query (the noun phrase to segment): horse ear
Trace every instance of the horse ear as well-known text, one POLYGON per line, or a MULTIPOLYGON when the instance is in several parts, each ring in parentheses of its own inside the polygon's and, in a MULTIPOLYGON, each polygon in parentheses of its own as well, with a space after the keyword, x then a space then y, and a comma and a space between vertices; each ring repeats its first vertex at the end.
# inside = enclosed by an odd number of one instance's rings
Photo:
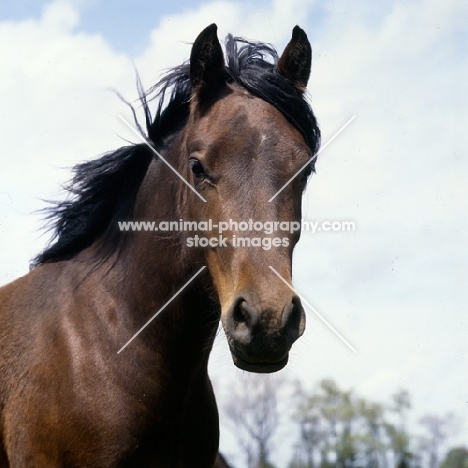
POLYGON ((292 81, 299 90, 304 91, 307 85, 311 70, 312 54, 312 48, 305 32, 299 26, 295 26, 292 33, 292 37, 285 49, 278 62, 278 73, 292 81))
POLYGON ((213 23, 200 33, 192 47, 190 59, 190 78, 193 90, 198 93, 216 86, 222 82, 225 72, 223 52, 217 36, 217 25, 213 23))

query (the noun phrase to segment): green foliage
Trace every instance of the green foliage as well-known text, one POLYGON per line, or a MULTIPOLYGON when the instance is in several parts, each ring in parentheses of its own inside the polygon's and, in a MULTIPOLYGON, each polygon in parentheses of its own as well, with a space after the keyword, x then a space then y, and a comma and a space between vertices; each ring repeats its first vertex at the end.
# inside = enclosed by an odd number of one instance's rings
POLYGON ((449 451, 445 459, 440 468, 468 468, 468 450, 462 447, 458 447, 449 451))
MULTIPOLYGON (((360 398, 351 390, 341 390, 333 380, 323 380, 309 393, 299 386, 296 396, 298 403, 294 418, 299 428, 299 437, 294 458, 289 468, 422 468, 421 459, 428 460, 439 449, 433 445, 423 448, 416 444, 407 431, 407 417, 412 404, 407 391, 402 390, 392 396, 390 404, 386 405, 360 398)), ((454 464, 462 454, 457 452, 439 468, 468 468, 462 464, 454 464)), ((431 461, 426 465, 431 466, 431 461)))
MULTIPOLYGON (((441 465, 438 456, 445 446, 446 440, 453 431, 454 419, 450 414, 445 416, 425 415, 419 422, 425 431, 416 437, 409 433, 407 427, 408 414, 412 407, 409 393, 403 389, 393 395, 388 404, 373 401, 360 397, 352 390, 342 389, 333 380, 322 380, 309 392, 299 383, 296 388, 293 418, 297 428, 297 437, 293 456, 287 468, 468 468, 468 449, 457 448, 450 451, 441 465)), ((279 416, 276 405, 278 388, 271 386, 264 387, 259 394, 259 383, 254 387, 233 399, 235 411, 231 409, 230 415, 239 436, 241 428, 248 429, 244 448, 249 451, 251 461, 248 465, 254 468, 274 468, 269 462, 273 446, 271 441, 279 416)))

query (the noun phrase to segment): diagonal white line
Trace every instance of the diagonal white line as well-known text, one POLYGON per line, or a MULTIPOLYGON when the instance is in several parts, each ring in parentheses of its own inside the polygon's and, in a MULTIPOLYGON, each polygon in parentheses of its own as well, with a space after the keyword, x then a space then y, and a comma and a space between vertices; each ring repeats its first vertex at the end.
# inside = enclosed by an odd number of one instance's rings
POLYGON ((268 267, 298 296, 300 297, 301 301, 305 303, 328 327, 355 353, 358 354, 355 348, 349 344, 347 340, 324 318, 320 313, 301 296, 279 273, 271 266, 268 267))
POLYGON ((188 286, 207 266, 202 266, 195 275, 192 276, 173 296, 143 325, 132 337, 117 353, 118 355, 149 325, 168 305, 188 286))
POLYGON ((305 167, 315 160, 320 153, 344 130, 356 117, 355 115, 350 119, 328 140, 326 144, 324 144, 314 156, 306 163, 286 182, 268 201, 269 203, 290 184, 292 180, 293 180, 301 173, 305 167))
POLYGON ((156 149, 152 147, 150 143, 137 131, 126 121, 126 119, 119 114, 119 118, 143 141, 159 158, 194 192, 197 196, 205 202, 207 201, 194 187, 190 185, 186 179, 175 169, 168 163, 156 149))

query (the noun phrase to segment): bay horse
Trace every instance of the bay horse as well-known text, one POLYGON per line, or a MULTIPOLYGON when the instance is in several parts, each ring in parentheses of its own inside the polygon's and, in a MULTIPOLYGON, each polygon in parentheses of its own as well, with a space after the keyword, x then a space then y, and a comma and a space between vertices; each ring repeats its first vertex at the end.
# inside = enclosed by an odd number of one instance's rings
MULTIPOLYGON (((119 228, 119 221, 212 221, 215 226, 228 219, 291 222, 301 220, 301 199, 320 141, 319 127, 304 94, 311 70, 311 46, 304 31, 296 26, 289 43, 279 58, 272 46, 227 36, 224 54, 214 23, 201 32, 191 49, 190 61, 168 72, 150 93, 139 92, 146 117, 147 139, 75 166, 68 199, 51 207, 49 214, 56 235, 49 246, 35 258, 29 273, 0 289, 0 468, 75 468, 214 467, 219 439, 218 411, 206 367, 220 319, 236 366, 246 371, 265 373, 278 371, 286 365, 291 345, 304 331, 305 317, 301 302, 268 266, 272 266, 287 282, 291 281, 292 253, 300 232, 282 232, 282 244, 270 249, 234 246, 235 226, 226 231, 227 245, 188 247, 193 231, 126 231, 119 228), (172 298, 160 315, 135 338, 136 331, 172 298), (154 119, 148 105, 158 98, 154 119), (280 191, 289 179, 304 166, 302 172, 280 191), (169 164, 186 181, 175 175, 169 164)), ((259 233, 242 233, 249 238, 259 233)))

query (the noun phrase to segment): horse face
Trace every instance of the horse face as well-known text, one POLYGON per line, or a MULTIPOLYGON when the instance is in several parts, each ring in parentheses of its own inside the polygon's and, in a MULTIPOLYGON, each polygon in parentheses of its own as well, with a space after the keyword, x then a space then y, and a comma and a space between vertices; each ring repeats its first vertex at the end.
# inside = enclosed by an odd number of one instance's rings
MULTIPOLYGON (((234 362, 241 369, 256 372, 274 372, 286 366, 291 345, 304 332, 305 316, 300 299, 290 290, 292 251, 300 236, 301 199, 310 169, 309 165, 293 178, 313 156, 302 135, 275 107, 234 84, 227 84, 223 75, 223 55, 216 37, 216 28, 212 26, 203 31, 193 46, 191 61, 191 80, 195 92, 185 140, 189 178, 206 203, 194 196, 191 210, 193 219, 200 221, 212 220, 213 231, 205 233, 209 239, 204 255, 221 303, 221 319, 234 362), (216 98, 210 98, 209 90, 216 90, 216 98)), ((298 87, 305 86, 310 68, 306 72, 299 66, 298 76, 288 76, 298 87)), ((287 75, 291 49, 291 42, 279 62, 287 75)))

